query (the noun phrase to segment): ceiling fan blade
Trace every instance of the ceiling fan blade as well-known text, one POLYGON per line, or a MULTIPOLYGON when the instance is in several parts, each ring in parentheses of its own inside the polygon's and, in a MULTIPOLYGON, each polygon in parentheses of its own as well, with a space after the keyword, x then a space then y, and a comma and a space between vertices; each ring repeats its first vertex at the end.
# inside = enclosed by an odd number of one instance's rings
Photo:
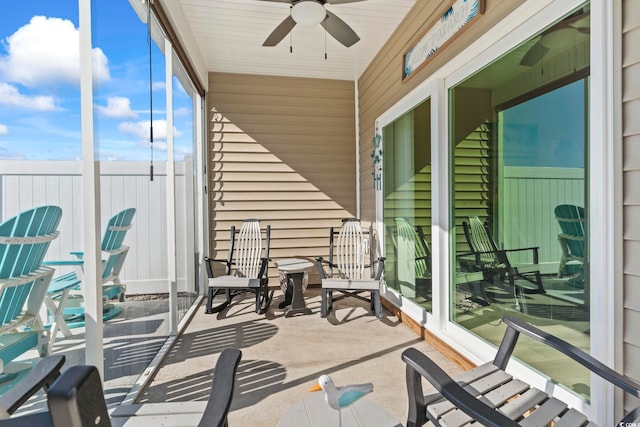
POLYGON ((358 2, 363 1, 365 0, 326 0, 325 3, 334 5, 337 4, 344 4, 358 2))
POLYGON ((321 24, 329 34, 335 38, 338 41, 347 47, 351 46, 360 40, 359 36, 351 28, 348 24, 331 12, 327 10, 327 17, 321 24))
POLYGON ((540 38, 534 45, 532 45, 522 58, 519 65, 526 66, 533 66, 539 62, 550 49, 546 47, 542 44, 542 42, 540 38))
POLYGON ((289 16, 284 19, 273 31, 267 38, 264 42, 262 46, 275 46, 285 37, 286 37, 296 24, 295 20, 289 15, 289 16))
POLYGON ((291 0, 259 0, 261 1, 278 2, 284 3, 288 3, 290 4, 294 2, 291 0))

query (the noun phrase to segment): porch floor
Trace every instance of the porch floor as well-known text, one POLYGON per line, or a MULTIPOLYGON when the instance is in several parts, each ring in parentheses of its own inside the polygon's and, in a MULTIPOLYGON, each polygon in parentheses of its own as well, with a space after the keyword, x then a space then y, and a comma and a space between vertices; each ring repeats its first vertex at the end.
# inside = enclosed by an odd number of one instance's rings
POLYGON ((221 351, 228 347, 239 348, 243 354, 238 370, 235 394, 229 417, 229 425, 275 426, 288 408, 297 400, 303 398, 321 374, 329 374, 337 385, 370 382, 374 383, 374 392, 367 397, 378 404, 404 425, 407 413, 407 402, 405 384, 405 367, 400 358, 403 349, 413 346, 428 354, 451 373, 461 372, 460 368, 437 351, 385 310, 383 320, 378 320, 372 315, 365 303, 349 298, 334 303, 335 310, 325 320, 320 317, 320 289, 310 288, 305 293, 306 302, 314 314, 285 318, 283 309, 278 308, 283 296, 278 290, 266 315, 257 315, 254 310, 253 298, 249 295, 218 314, 205 315, 203 303, 184 332, 163 362, 158 372, 141 394, 138 403, 157 402, 207 401, 212 369, 221 351))

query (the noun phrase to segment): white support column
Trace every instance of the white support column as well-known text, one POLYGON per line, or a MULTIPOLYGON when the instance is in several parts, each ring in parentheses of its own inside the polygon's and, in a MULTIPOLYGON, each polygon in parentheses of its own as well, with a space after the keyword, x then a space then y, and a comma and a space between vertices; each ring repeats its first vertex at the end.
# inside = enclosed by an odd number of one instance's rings
MULTIPOLYGON (((354 80, 354 104, 355 126, 355 150, 356 190, 356 217, 361 218, 361 184, 360 179, 361 175, 360 171, 361 166, 360 157, 360 139, 359 106, 359 97, 358 80, 354 80)), ((377 229, 380 230, 379 225, 376 225, 377 229)))
POLYGON ((198 95, 195 98, 195 121, 194 134, 196 137, 197 154, 196 161, 197 167, 196 171, 197 189, 197 217, 197 235, 198 255, 197 264, 199 268, 198 282, 199 286, 199 295, 205 295, 207 287, 207 274, 203 262, 203 256, 209 256, 209 241, 208 190, 209 190, 207 177, 208 147, 206 135, 208 130, 204 123, 206 123, 207 112, 204 105, 203 98, 198 95))
POLYGON ((97 367, 102 378, 104 371, 103 327, 102 312, 103 308, 101 278, 100 227, 100 181, 99 164, 97 160, 94 146, 93 111, 93 100, 92 57, 91 0, 79 0, 79 29, 81 112, 82 157, 83 236, 84 248, 84 281, 83 285, 85 308, 86 336, 85 363, 97 367))
POLYGON ((451 202, 450 198, 449 161, 450 151, 449 147, 448 122, 446 90, 443 79, 435 79, 431 86, 431 118, 432 197, 432 245, 433 249, 432 270, 432 299, 434 303, 432 307, 436 330, 442 330, 449 319, 451 271, 451 241, 450 234, 451 230, 450 217, 451 202))
POLYGON ((173 55, 173 51, 171 42, 165 38, 165 72, 166 94, 167 162, 167 184, 166 188, 167 194, 167 254, 169 297, 169 319, 170 335, 176 335, 178 326, 177 315, 178 306, 177 295, 176 234, 176 211, 175 180, 174 146, 173 123, 173 87, 172 83, 173 73, 172 67, 173 55))
MULTIPOLYGON (((617 260, 614 255, 620 251, 617 241, 622 242, 622 232, 617 222, 622 204, 620 190, 615 187, 616 182, 620 182, 621 159, 615 154, 622 143, 620 134, 621 98, 619 83, 621 64, 617 43, 621 35, 620 18, 615 18, 614 0, 591 0, 591 64, 589 116, 590 131, 589 178, 589 227, 589 270, 590 296, 591 356, 610 366, 615 366, 617 339, 621 340, 620 335, 616 335, 615 319, 621 320, 620 309, 622 305, 619 287, 623 284, 615 279, 621 276, 616 271, 617 260)), ((614 388, 592 374, 591 395, 593 418, 598 425, 612 425, 614 418, 614 388)))

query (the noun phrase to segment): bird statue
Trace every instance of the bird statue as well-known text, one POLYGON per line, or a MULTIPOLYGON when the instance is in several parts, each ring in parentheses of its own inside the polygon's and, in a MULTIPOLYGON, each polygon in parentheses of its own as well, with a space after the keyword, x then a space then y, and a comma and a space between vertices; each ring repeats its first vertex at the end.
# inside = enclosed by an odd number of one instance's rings
POLYGON ((371 383, 346 385, 338 387, 335 386, 331 378, 327 375, 321 375, 317 381, 319 382, 308 391, 324 391, 325 400, 330 407, 338 411, 339 415, 339 427, 342 427, 341 418, 341 409, 346 408, 357 401, 364 396, 372 392, 373 392, 373 384, 371 383))

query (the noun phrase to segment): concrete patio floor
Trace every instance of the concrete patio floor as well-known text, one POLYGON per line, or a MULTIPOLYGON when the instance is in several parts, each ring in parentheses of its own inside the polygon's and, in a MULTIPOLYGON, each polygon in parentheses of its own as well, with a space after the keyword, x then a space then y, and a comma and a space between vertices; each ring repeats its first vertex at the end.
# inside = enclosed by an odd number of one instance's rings
POLYGON ((183 334, 163 362, 158 372, 139 397, 138 403, 160 403, 207 400, 213 367, 221 351, 229 347, 239 348, 243 354, 238 371, 234 398, 229 418, 230 426, 276 426, 283 415, 292 404, 305 396, 321 374, 329 374, 337 385, 370 382, 374 383, 374 392, 367 397, 385 409, 404 426, 406 420, 407 402, 405 383, 405 367, 400 358, 402 351, 409 347, 415 347, 426 353, 452 374, 462 370, 433 348, 385 309, 383 320, 376 319, 365 304, 351 297, 334 303, 335 310, 325 319, 320 317, 320 292, 318 288, 310 288, 305 293, 306 302, 314 314, 284 318, 284 310, 277 308, 283 296, 278 290, 266 315, 256 315, 252 298, 249 294, 243 299, 236 298, 230 307, 220 313, 208 315, 204 313, 204 302, 199 308, 183 334))

